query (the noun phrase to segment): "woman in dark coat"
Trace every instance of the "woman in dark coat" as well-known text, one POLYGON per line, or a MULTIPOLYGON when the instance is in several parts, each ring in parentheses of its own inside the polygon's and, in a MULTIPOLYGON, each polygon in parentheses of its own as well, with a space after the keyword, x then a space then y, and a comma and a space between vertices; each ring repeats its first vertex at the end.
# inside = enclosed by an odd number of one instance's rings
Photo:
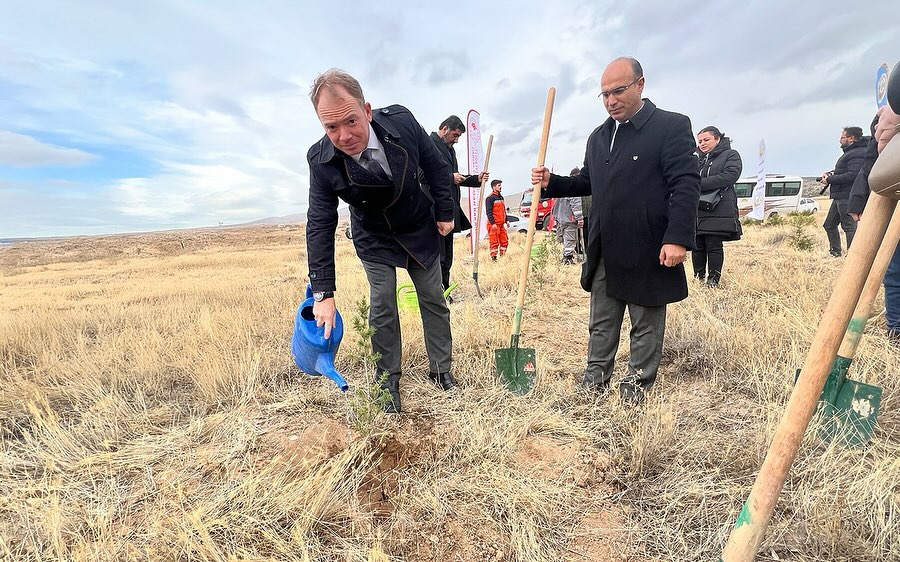
POLYGON ((712 210, 704 210, 702 200, 698 215, 698 220, 696 236, 696 248, 692 253, 694 276, 712 287, 718 286, 723 268, 724 258, 723 242, 741 239, 742 231, 738 217, 737 198, 734 185, 741 175, 742 163, 739 153, 731 148, 731 141, 714 126, 709 126, 701 130, 698 136, 699 160, 701 180, 701 198, 719 190, 721 198, 712 210), (707 265, 709 274, 707 279, 707 265))

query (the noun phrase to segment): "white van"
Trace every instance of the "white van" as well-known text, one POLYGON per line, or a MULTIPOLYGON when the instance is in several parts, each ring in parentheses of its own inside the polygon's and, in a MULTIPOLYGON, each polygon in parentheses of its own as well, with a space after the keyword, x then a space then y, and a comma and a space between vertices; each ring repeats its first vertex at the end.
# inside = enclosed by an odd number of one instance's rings
MULTIPOLYGON (((771 214, 786 214, 800 211, 800 204, 802 197, 802 185, 804 180, 799 176, 776 174, 766 174, 764 216, 767 220, 771 214)), ((753 209, 753 202, 752 195, 758 179, 754 177, 741 178, 734 186, 737 197, 739 216, 743 217, 753 209)))

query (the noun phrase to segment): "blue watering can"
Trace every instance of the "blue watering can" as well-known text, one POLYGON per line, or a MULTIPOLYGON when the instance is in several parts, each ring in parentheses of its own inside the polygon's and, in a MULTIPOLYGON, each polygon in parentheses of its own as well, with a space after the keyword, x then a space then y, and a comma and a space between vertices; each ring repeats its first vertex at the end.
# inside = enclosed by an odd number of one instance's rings
MULTIPOLYGON (((412 311, 419 311, 419 305, 417 295, 413 283, 405 283, 397 286, 397 299, 398 305, 401 310, 412 311)), ((450 293, 458 287, 458 283, 454 282, 442 293, 445 299, 450 295, 450 293)))
POLYGON ((324 338, 324 326, 318 327, 313 312, 314 301, 311 286, 307 285, 306 298, 300 305, 297 311, 294 330, 291 342, 291 350, 295 363, 300 370, 310 375, 325 376, 335 382, 342 392, 346 392, 350 386, 334 366, 334 357, 338 350, 343 334, 343 322, 340 313, 336 313, 335 324, 328 339, 324 338))

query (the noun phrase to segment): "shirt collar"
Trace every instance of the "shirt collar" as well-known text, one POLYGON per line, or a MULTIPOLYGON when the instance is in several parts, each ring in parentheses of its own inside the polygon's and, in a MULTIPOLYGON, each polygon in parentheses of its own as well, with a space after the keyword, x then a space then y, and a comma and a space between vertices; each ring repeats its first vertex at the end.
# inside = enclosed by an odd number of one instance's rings
MULTIPOLYGON (((369 126, 369 134, 368 143, 365 149, 372 149, 376 151, 384 151, 383 146, 379 140, 375 131, 370 121, 369 126)), ((354 155, 350 155, 357 163, 359 162, 362 152, 358 154, 354 155)))

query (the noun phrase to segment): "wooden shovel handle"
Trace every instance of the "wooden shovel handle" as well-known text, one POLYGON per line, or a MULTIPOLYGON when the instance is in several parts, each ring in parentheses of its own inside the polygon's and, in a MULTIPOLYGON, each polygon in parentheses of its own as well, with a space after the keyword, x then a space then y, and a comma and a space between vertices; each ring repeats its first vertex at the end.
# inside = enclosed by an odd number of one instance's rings
POLYGON ((724 548, 722 558, 723 562, 753 562, 787 476, 801 444, 805 432, 814 413, 829 371, 867 278, 898 201, 874 194, 869 198, 864 215, 825 309, 798 379, 786 405, 784 414, 773 436, 771 444, 749 495, 724 548))
MULTIPOLYGON (((539 204, 540 206, 541 187, 539 183, 533 185, 531 208, 519 283, 516 310, 513 321, 512 338, 517 339, 520 329, 522 310, 525 298, 527 279, 529 270, 531 249, 533 243, 539 204)), ((552 86, 548 92, 543 123, 541 138, 537 160, 537 168, 544 165, 548 143, 550 127, 556 90, 552 86)))
POLYGON ((882 281, 900 240, 900 205, 895 210, 876 256, 853 315, 838 352, 839 356, 849 359, 854 358, 866 324, 871 317, 873 304, 881 287, 882 281))
MULTIPOLYGON (((473 277, 477 279, 478 266, 479 262, 478 260, 480 241, 480 225, 482 217, 484 197, 485 181, 482 181, 479 191, 479 198, 478 205, 476 209, 476 219, 471 231, 473 248, 473 277)), ((492 147, 493 135, 489 136, 485 157, 483 172, 488 172, 492 147)))

